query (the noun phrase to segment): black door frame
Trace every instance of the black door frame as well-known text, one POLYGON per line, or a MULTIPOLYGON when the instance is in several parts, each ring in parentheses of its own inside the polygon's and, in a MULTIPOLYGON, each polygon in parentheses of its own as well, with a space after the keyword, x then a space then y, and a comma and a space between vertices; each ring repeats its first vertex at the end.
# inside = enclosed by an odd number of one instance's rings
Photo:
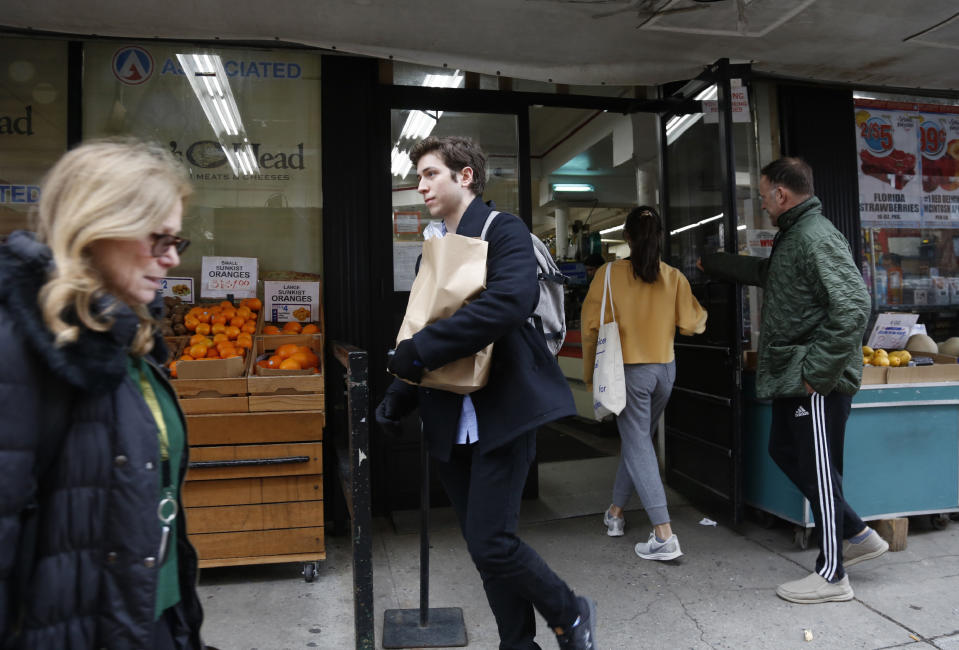
MULTIPOLYGON (((719 490, 703 477, 680 471, 670 450, 666 455, 666 481, 674 487, 694 496, 720 497, 729 503, 733 522, 741 522, 744 513, 742 467, 742 399, 743 295, 738 286, 725 288, 730 308, 726 315, 730 322, 724 324, 729 335, 723 344, 702 346, 693 339, 688 342, 676 341, 677 353, 683 348, 700 348, 720 357, 724 372, 728 372, 733 385, 725 396, 690 390, 690 395, 712 402, 714 406, 728 408, 729 448, 724 449, 693 432, 672 429, 667 406, 667 447, 672 434, 687 439, 691 446, 698 445, 726 455, 729 463, 727 484, 719 490)), ((749 78, 749 66, 731 65, 727 59, 722 59, 676 92, 682 97, 691 97, 714 83, 717 87, 719 140, 719 164, 721 184, 721 200, 725 233, 724 247, 726 252, 737 254, 737 231, 738 219, 735 196, 735 155, 732 127, 731 78, 749 78)), ((668 173, 669 158, 665 119, 662 119, 660 134, 660 184, 663 207, 668 211, 670 204, 668 173)), ((677 367, 677 385, 673 391, 682 391, 680 371, 677 367)), ((697 427, 709 427, 713 422, 698 422, 697 427)), ((700 472, 709 471, 708 467, 698 466, 700 472)), ((681 354, 677 354, 677 366, 681 365, 681 354)), ((694 370, 711 371, 707 366, 694 370)))
MULTIPOLYGON (((372 314, 375 306, 391 305, 395 295, 388 279, 392 277, 392 241, 387 229, 378 227, 375 215, 384 214, 390 208, 388 163, 390 146, 389 127, 390 111, 397 109, 412 109, 513 115, 517 117, 519 201, 519 215, 528 226, 532 227, 532 194, 530 160, 530 125, 529 108, 536 106, 575 108, 629 114, 637 112, 662 113, 687 113, 701 111, 701 103, 679 98, 645 99, 473 89, 447 89, 411 86, 377 85, 369 118, 375 125, 371 130, 381 137, 381 141, 368 143, 381 162, 380 169, 370 176, 382 184, 368 188, 375 196, 376 210, 369 213, 367 228, 370 257, 376 259, 375 270, 371 272, 368 298, 372 314)), ((392 346, 396 331, 382 326, 368 330, 368 343, 362 344, 370 353, 370 379, 371 409, 375 407, 389 383, 385 368, 386 353, 392 346)), ((380 458, 373 466, 374 500, 380 512, 385 508, 383 495, 387 474, 385 462, 380 458)), ((378 436, 374 436, 371 447, 375 449, 378 436)), ((324 136, 328 132, 324 113, 324 136)), ((329 144, 324 140, 324 153, 329 144)))

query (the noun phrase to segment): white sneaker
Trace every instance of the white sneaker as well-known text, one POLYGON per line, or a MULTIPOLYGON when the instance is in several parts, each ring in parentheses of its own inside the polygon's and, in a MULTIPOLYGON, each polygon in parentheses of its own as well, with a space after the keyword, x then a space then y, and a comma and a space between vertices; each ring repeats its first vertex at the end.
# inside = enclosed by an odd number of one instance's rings
POLYGON ((876 558, 888 551, 890 545, 874 530, 869 527, 869 533, 865 539, 858 543, 854 543, 848 540, 843 540, 843 563, 844 567, 849 567, 864 561, 876 558))
POLYGON ((644 543, 637 543, 634 548, 635 552, 640 558, 652 560, 666 561, 675 559, 683 555, 676 535, 672 534, 668 539, 663 542, 659 542, 656 538, 655 533, 651 533, 648 542, 644 543))
POLYGON ((813 604, 840 601, 847 601, 854 598, 854 593, 848 581, 848 576, 844 576, 839 582, 831 583, 817 573, 814 572, 802 579, 782 584, 777 588, 776 592, 779 597, 790 602, 805 604, 813 604))
POLYGON ((625 521, 625 517, 615 517, 610 514, 608 509, 604 514, 604 523, 607 528, 607 535, 611 537, 624 536, 625 521))

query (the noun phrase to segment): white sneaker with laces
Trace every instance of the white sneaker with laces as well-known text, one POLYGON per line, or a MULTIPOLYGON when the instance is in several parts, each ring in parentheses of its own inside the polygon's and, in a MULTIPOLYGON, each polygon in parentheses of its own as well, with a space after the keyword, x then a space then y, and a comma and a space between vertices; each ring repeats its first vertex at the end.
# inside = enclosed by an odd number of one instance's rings
POLYGON ((604 514, 604 523, 607 528, 607 535, 611 537, 624 536, 625 521, 625 517, 615 517, 610 514, 608 509, 604 514))
POLYGON ((675 559, 683 555, 678 540, 677 536, 673 534, 663 542, 656 540, 655 533, 651 533, 648 542, 644 543, 637 543, 634 548, 635 552, 640 558, 652 560, 666 561, 675 559))

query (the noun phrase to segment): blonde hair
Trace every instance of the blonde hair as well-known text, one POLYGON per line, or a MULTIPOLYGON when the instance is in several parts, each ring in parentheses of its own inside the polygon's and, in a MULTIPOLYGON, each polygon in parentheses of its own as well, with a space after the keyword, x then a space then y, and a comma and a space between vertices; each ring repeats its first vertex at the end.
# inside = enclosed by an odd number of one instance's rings
MULTIPOLYGON (((184 202, 193 191, 186 171, 170 153, 156 145, 130 140, 103 140, 85 143, 65 154, 48 173, 43 183, 36 217, 37 237, 51 248, 54 264, 47 282, 40 291, 38 302, 47 328, 54 334, 56 346, 61 346, 77 340, 81 325, 100 332, 110 329, 114 321, 108 313, 94 314, 93 309, 99 298, 109 293, 101 277, 91 264, 91 244, 102 239, 140 239, 155 231, 169 216, 178 202, 184 202), (80 323, 68 323, 63 316, 71 312, 80 323)), ((152 349, 156 324, 145 304, 133 307, 140 323, 130 351, 141 357, 152 349)))

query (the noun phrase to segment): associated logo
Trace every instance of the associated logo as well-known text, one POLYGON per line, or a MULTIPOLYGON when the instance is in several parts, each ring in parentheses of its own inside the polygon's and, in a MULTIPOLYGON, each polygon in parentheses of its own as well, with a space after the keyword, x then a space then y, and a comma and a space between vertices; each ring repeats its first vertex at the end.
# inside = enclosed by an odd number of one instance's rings
POLYGON ((113 72, 117 79, 128 85, 140 85, 149 79, 153 72, 154 68, 153 58, 147 50, 137 46, 127 46, 118 50, 114 55, 112 64, 113 72))

